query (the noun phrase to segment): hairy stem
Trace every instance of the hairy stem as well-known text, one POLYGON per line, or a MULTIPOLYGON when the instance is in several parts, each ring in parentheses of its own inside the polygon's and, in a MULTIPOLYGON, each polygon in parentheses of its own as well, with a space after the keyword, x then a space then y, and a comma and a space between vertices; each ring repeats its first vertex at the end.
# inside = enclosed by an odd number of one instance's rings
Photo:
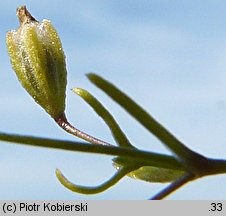
POLYGON ((112 145, 102 140, 96 138, 81 131, 73 126, 68 122, 66 117, 65 114, 63 114, 58 117, 54 119, 59 126, 67 132, 73 135, 89 142, 93 144, 103 145, 107 145, 110 146, 112 145))
POLYGON ((193 174, 189 173, 185 173, 182 177, 179 178, 164 189, 154 196, 149 199, 152 200, 161 200, 168 196, 169 195, 173 192, 175 191, 190 181, 195 178, 193 174))

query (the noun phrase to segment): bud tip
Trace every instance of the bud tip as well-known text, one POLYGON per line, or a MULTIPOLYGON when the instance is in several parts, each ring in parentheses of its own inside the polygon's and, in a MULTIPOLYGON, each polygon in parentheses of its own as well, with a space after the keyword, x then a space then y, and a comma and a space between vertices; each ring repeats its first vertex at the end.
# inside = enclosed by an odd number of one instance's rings
POLYGON ((25 5, 23 6, 18 7, 16 11, 19 21, 21 25, 28 23, 31 23, 33 21, 38 21, 33 17, 32 16, 27 9, 25 5))

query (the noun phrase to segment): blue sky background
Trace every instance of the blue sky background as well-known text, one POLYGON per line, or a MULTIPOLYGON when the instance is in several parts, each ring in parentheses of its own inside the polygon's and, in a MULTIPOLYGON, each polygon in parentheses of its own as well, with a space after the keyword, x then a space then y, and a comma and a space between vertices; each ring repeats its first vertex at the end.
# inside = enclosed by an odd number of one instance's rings
MULTIPOLYGON (((103 0, 53 1, 14 1, 1 1, 0 14, 0 49, 1 53, 0 76, 0 108, 1 118, 0 131, 29 135, 72 140, 78 140, 60 129, 46 113, 35 103, 20 85, 10 65, 5 44, 5 35, 7 31, 18 27, 18 22, 15 11, 18 6, 25 4, 34 17, 39 20, 50 19, 60 35, 66 56, 68 73, 67 102, 67 115, 72 124, 86 132, 113 143, 110 133, 104 124, 88 106, 77 96, 69 90, 73 87, 81 87, 90 91, 110 109, 132 142, 142 149, 165 153, 169 153, 158 140, 152 136, 126 113, 86 79, 85 74, 89 72, 95 72, 109 80, 125 91, 179 138, 191 148, 205 155, 218 158, 226 158, 226 20, 226 2, 222 0, 211 1, 147 0, 134 1, 130 0, 118 1, 103 0)), ((146 199, 166 186, 162 184, 151 184, 126 178, 114 187, 102 194, 87 196, 72 193, 60 185, 54 174, 56 168, 60 169, 70 180, 79 184, 90 185, 97 185, 110 177, 115 170, 111 165, 111 157, 77 153, 73 153, 13 145, 1 142, 0 150, 1 154, 0 161, 0 199, 146 199)), ((226 175, 219 175, 198 180, 187 185, 172 195, 167 199, 226 199, 226 175)))

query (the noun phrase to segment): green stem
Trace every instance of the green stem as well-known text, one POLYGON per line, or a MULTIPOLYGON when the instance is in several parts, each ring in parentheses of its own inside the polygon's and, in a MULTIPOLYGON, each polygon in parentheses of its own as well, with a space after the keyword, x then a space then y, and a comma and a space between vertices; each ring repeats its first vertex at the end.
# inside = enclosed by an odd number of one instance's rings
POLYGON ((81 142, 61 141, 60 140, 40 138, 28 136, 19 136, 17 135, 0 133, 0 140, 10 142, 13 144, 17 143, 19 144, 32 146, 49 148, 65 150, 71 151, 75 151, 89 153, 97 153, 106 155, 117 156, 128 157, 134 159, 132 160, 137 160, 137 163, 143 163, 143 165, 159 167, 172 169, 179 170, 186 170, 174 157, 162 154, 154 153, 135 149, 116 147, 112 146, 96 145, 92 145, 81 142))
POLYGON ((157 194, 151 198, 149 199, 152 200, 161 200, 163 199, 175 191, 179 188, 181 187, 190 181, 194 179, 194 175, 190 173, 186 173, 181 177, 179 178, 164 189, 157 194))

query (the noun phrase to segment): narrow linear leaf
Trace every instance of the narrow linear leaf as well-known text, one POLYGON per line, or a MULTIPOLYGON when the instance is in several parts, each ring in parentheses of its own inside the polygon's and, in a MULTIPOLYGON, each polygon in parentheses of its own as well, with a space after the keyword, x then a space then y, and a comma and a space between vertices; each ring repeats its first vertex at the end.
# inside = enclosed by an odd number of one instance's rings
POLYGON ((103 91, 120 105, 132 116, 150 132, 154 135, 174 153, 178 158, 178 159, 182 161, 186 167, 192 171, 196 172, 196 165, 201 161, 205 162, 205 158, 199 154, 191 150, 187 147, 159 123, 140 106, 124 93, 115 86, 109 82, 105 80, 96 74, 91 73, 87 75, 87 76, 90 81, 103 91))
POLYGON ((108 180, 100 185, 92 187, 88 186, 85 186, 77 185, 71 182, 66 178, 64 176, 58 168, 56 171, 56 175, 61 184, 65 187, 74 192, 80 193, 83 194, 90 194, 88 195, 100 193, 108 189, 113 186, 123 178, 127 174, 131 171, 131 168, 127 167, 123 167, 123 168, 117 171, 114 176, 113 176, 108 180))
POLYGON ((108 126, 115 140, 118 144, 118 145, 122 147, 126 147, 133 148, 133 146, 128 139, 117 123, 113 116, 110 113, 96 98, 87 91, 83 89, 79 88, 73 88, 72 90, 89 104, 93 109, 104 121, 108 126))

